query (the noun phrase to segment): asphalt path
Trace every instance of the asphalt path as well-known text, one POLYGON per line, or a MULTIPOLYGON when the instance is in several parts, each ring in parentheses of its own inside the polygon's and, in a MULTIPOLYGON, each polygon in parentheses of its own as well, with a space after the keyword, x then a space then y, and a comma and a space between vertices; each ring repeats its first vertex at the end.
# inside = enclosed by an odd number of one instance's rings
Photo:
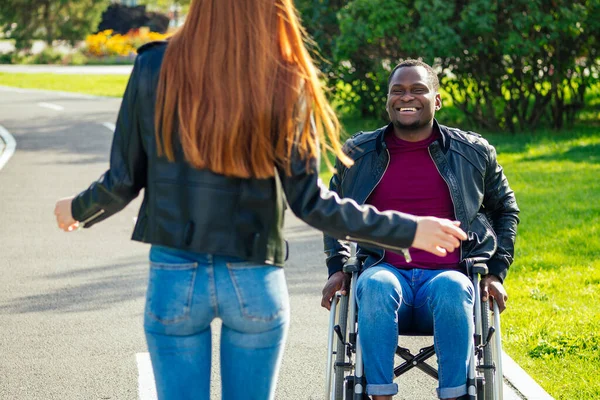
MULTIPOLYGON (((55 200, 81 191, 107 169, 110 143, 120 99, 98 98, 0 88, 0 124, 16 138, 17 148, 13 156, 0 171, 0 269, 3 278, 0 283, 0 398, 13 400, 48 399, 153 399, 153 393, 142 326, 144 301, 148 270, 147 259, 149 246, 129 240, 140 201, 139 197, 123 211, 91 229, 67 234, 56 229, 53 211, 55 200)), ((320 293, 326 278, 320 233, 289 214, 285 223, 291 254, 285 269, 291 301, 291 325, 277 391, 276 399, 324 399, 324 391, 328 313, 320 307, 320 293)), ((420 372, 410 372, 399 379, 400 393, 395 399, 434 399, 436 382, 420 372)), ((212 399, 220 399, 218 353, 219 321, 213 323, 214 342, 212 399)), ((430 344, 429 338, 407 338, 404 344, 415 350, 430 344)), ((506 392, 505 399, 518 398, 506 392)), ((244 365, 239 365, 239 373, 244 373, 244 365)))

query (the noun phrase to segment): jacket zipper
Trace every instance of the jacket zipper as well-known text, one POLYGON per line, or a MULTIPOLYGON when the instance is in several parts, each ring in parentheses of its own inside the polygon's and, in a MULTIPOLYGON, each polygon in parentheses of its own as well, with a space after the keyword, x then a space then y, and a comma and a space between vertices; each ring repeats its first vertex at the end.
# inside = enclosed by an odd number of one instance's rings
POLYGON ((99 211, 95 213, 91 216, 83 221, 80 221, 80 225, 83 226, 92 220, 93 220, 105 213, 105 211, 104 209, 100 209, 99 211))
MULTIPOLYGON (((446 178, 441 172, 431 153, 431 151, 429 147, 428 148, 428 153, 439 174, 447 185, 453 206, 455 217, 456 219, 457 212, 455 203, 452 191, 452 189, 446 178)), ((459 248, 459 258, 461 262, 463 261, 462 248, 462 242, 459 248)))
MULTIPOLYGON (((384 170, 376 184, 373 187, 363 202, 363 206, 366 201, 381 181, 387 170, 389 166, 391 156, 390 158, 389 150, 386 148, 385 150, 387 154, 387 161, 384 170)), ((409 263, 412 261, 408 248, 402 248, 389 246, 385 246, 387 247, 401 252, 404 257, 406 262, 409 263)), ((373 244, 379 247, 384 246, 381 244, 373 241, 365 240, 360 240, 361 242, 366 243, 373 244)), ((383 252, 382 257, 376 262, 371 266, 374 266, 381 262, 385 257, 385 250, 382 248, 383 252)), ((359 240, 346 235, 346 240, 357 241, 355 240, 359 240)))

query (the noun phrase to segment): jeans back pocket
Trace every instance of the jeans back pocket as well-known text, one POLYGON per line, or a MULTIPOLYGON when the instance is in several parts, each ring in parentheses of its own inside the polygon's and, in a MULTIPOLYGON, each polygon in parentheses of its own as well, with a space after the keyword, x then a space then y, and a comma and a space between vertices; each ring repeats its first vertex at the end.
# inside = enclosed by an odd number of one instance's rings
POLYGON ((240 307, 243 318, 251 321, 274 322, 287 313, 289 308, 289 302, 286 282, 284 272, 282 268, 273 266, 262 266, 247 262, 239 263, 226 263, 229 273, 240 307))
POLYGON ((195 280, 198 267, 198 263, 186 263, 180 264, 157 262, 150 261, 150 265, 149 282, 146 300, 146 315, 151 318, 163 324, 172 324, 177 323, 189 318, 195 280))

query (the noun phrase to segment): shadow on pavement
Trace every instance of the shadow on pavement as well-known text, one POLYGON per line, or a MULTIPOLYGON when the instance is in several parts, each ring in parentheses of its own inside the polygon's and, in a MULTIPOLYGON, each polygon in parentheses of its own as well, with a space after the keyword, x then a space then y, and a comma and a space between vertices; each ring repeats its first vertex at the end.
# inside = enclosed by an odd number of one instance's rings
POLYGON ((85 280, 77 284, 68 284, 59 288, 54 288, 46 293, 14 298, 4 304, 0 304, 0 314, 17 314, 43 312, 51 312, 66 313, 99 310, 109 308, 115 304, 141 298, 145 296, 147 281, 147 263, 140 259, 125 262, 46 275, 39 278, 39 280, 63 280, 67 283, 73 280, 85 280))

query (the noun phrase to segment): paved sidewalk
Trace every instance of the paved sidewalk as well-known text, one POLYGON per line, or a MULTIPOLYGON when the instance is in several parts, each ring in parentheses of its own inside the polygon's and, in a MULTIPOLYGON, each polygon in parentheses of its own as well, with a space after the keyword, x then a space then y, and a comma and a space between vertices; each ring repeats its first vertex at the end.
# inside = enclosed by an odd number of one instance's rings
POLYGON ((0 65, 0 72, 11 73, 42 73, 65 74, 85 74, 108 75, 130 75, 133 65, 120 65, 98 66, 72 66, 50 65, 0 65))

